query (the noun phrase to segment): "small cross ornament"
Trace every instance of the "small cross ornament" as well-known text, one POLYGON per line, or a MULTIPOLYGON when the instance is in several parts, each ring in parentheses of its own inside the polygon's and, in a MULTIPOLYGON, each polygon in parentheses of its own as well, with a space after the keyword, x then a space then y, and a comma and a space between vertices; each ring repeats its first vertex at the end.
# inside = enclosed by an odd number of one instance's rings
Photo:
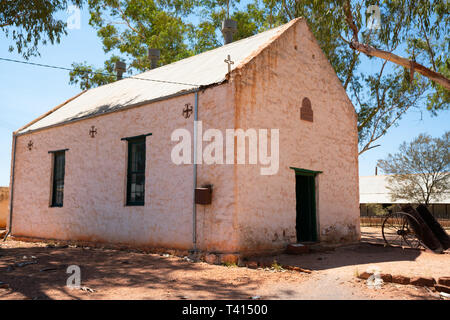
POLYGON ((232 72, 231 71, 231 65, 235 64, 234 63, 234 61, 232 61, 230 55, 229 56, 228 54, 227 59, 224 60, 225 64, 226 62, 228 66, 228 73, 232 72))
POLYGON ((27 149, 31 151, 33 147, 33 141, 30 140, 28 143, 27 147, 29 148, 27 149))
POLYGON ((193 111, 193 110, 192 106, 188 103, 186 105, 185 103, 185 108, 183 110, 183 115, 185 119, 189 118, 193 111))
POLYGON ((97 128, 96 130, 95 126, 91 126, 91 128, 89 132, 89 135, 92 137, 90 138, 94 138, 97 133, 97 128))

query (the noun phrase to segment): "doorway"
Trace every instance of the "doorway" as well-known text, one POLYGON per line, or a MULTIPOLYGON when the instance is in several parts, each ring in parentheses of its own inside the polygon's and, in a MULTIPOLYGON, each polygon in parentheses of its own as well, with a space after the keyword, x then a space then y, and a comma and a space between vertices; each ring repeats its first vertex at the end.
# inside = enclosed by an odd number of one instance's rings
POLYGON ((296 186, 296 226, 297 242, 315 242, 318 240, 317 233, 316 200, 315 187, 315 178, 317 173, 320 172, 294 168, 295 172, 296 186))

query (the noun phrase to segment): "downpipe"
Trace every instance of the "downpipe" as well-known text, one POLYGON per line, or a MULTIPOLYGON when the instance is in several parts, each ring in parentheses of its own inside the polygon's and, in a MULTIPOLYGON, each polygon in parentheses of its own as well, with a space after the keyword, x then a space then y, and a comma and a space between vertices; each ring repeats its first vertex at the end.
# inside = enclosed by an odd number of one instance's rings
POLYGON ((198 113, 198 94, 199 90, 195 91, 194 114, 194 129, 193 156, 193 203, 192 226, 192 232, 193 252, 196 253, 197 251, 197 214, 195 196, 195 191, 197 187, 197 146, 198 142, 197 139, 197 135, 198 127, 197 129, 198 113))
POLYGON ((17 137, 15 133, 13 133, 13 145, 12 166, 11 172, 10 193, 9 214, 9 221, 8 230, 4 238, 3 237, 3 241, 6 241, 7 237, 11 234, 12 228, 13 207, 13 198, 14 182, 15 168, 16 148, 16 143, 17 137))

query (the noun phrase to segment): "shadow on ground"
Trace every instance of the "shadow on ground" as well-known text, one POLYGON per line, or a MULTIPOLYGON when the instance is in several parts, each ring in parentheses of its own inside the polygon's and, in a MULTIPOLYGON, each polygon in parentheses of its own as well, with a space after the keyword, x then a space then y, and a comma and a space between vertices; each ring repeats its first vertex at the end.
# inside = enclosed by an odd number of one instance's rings
POLYGON ((374 264, 386 262, 415 261, 417 257, 421 254, 421 250, 410 249, 406 249, 380 246, 363 243, 341 247, 328 251, 297 255, 293 255, 283 254, 270 257, 260 257, 255 259, 263 263, 275 260, 280 264, 299 267, 312 270, 325 270, 348 266, 370 264, 374 264))
POLYGON ((0 281, 9 284, 10 290, 0 290, 0 299, 18 298, 23 299, 84 299, 88 298, 99 299, 105 298, 120 299, 189 299, 194 298, 191 293, 195 294, 195 299, 207 298, 212 299, 248 299, 258 282, 243 278, 232 283, 224 281, 219 277, 202 277, 209 268, 218 267, 208 265, 189 262, 176 257, 166 257, 154 254, 102 249, 31 247, 33 248, 0 248, 0 281), (69 276, 66 272, 68 265, 79 265, 81 270, 81 285, 92 288, 96 291, 90 294, 66 287, 66 282, 69 276), (118 296, 120 288, 132 289, 134 296, 118 296), (37 263, 18 266, 21 262, 33 262, 37 263), (204 273, 197 273, 201 269, 204 273))

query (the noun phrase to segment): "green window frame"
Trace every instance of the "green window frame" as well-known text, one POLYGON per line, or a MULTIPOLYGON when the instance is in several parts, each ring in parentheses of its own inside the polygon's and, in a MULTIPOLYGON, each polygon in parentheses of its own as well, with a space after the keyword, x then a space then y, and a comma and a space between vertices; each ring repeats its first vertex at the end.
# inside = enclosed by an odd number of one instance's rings
POLYGON ((64 189, 65 167, 65 149, 60 151, 52 152, 53 156, 53 166, 52 189, 52 196, 51 207, 63 207, 64 189))
POLYGON ((128 143, 128 155, 127 178, 127 183, 126 206, 144 206, 145 202, 145 181, 146 147, 146 140, 144 135, 139 137, 126 139, 128 143))

